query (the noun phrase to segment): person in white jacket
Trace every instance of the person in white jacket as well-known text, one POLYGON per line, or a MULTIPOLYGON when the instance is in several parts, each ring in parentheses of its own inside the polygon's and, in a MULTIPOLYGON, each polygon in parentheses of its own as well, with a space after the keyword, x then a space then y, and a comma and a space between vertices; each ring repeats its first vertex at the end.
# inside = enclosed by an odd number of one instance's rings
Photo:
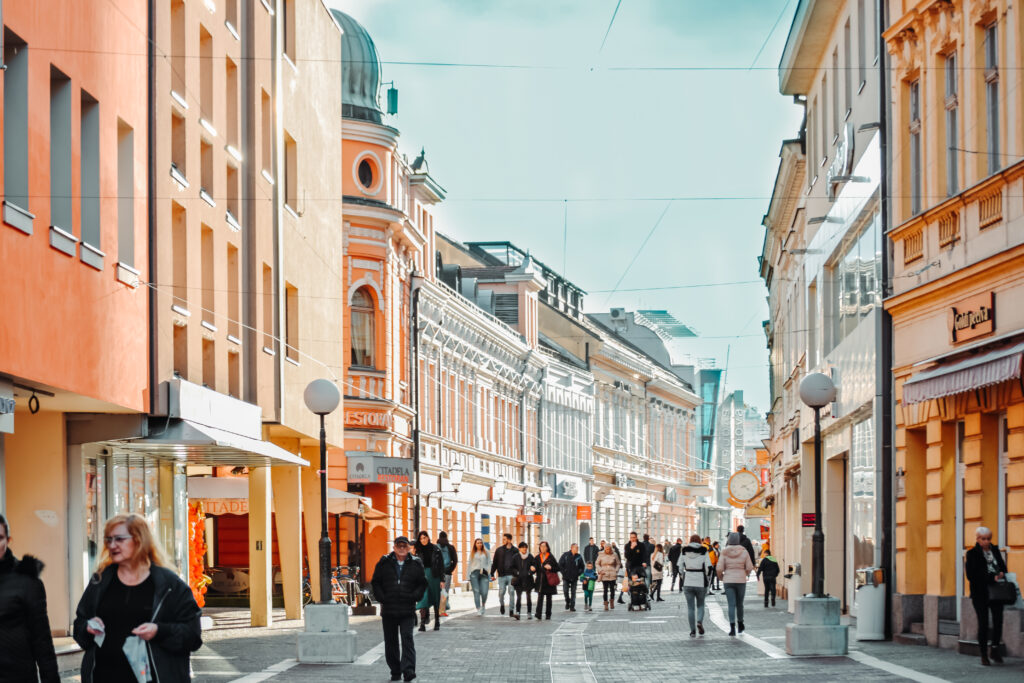
POLYGON ((729 535, 726 547, 722 553, 717 565, 717 573, 724 585, 728 606, 730 626, 730 636, 736 635, 737 621, 740 634, 744 631, 743 610, 747 577, 754 568, 751 558, 747 551, 743 546, 741 536, 738 532, 734 532, 729 535))
POLYGON ((710 564, 707 549, 702 543, 699 535, 693 534, 690 538, 690 543, 681 549, 678 562, 680 572, 683 576, 682 587, 686 601, 690 628, 690 637, 695 637, 698 631, 702 637, 705 633, 703 625, 710 564))

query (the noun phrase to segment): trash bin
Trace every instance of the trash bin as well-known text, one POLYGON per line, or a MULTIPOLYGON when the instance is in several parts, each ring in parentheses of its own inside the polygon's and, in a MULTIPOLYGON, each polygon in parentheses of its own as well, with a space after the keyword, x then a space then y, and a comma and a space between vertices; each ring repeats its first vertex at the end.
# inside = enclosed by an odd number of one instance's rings
POLYGON ((802 595, 801 566, 800 562, 788 567, 788 571, 784 576, 787 580, 787 613, 795 613, 796 602, 802 595))
POLYGON ((856 639, 860 641, 885 639, 885 588, 884 571, 880 568, 871 567, 857 570, 855 574, 856 589, 855 604, 857 612, 856 631, 856 639))

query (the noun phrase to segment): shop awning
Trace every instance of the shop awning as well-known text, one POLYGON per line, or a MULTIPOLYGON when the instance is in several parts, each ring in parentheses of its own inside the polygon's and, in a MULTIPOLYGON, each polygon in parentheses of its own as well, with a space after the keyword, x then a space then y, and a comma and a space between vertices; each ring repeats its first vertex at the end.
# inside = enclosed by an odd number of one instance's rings
MULTIPOLYGON (((207 510, 207 514, 246 514, 248 510, 249 485, 247 477, 224 477, 192 476, 187 479, 187 492, 189 500, 198 500, 214 502, 207 510)), ((379 520, 388 520, 387 514, 376 510, 370 507, 370 499, 338 489, 328 488, 328 513, 358 515, 360 503, 363 502, 363 518, 372 524, 379 520)))
POLYGON ((909 405, 979 389, 1006 381, 1021 378, 1024 342, 1013 346, 978 354, 970 358, 946 365, 942 365, 920 373, 905 383, 903 387, 903 405, 909 405))
POLYGON ((184 463, 214 466, 249 466, 290 465, 309 466, 308 461, 269 442, 182 419, 172 419, 168 421, 157 419, 151 421, 148 436, 110 443, 118 450, 168 459, 184 463))

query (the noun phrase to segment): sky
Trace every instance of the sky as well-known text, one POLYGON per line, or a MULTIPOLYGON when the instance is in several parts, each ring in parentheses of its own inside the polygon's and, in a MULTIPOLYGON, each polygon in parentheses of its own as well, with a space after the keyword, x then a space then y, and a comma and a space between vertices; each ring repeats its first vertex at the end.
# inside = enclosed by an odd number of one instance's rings
POLYGON ((803 111, 778 92, 777 66, 798 0, 326 0, 361 23, 374 39, 382 64, 383 82, 393 81, 399 92, 399 113, 385 121, 400 130, 399 147, 411 160, 424 148, 432 177, 448 191, 434 224, 443 232, 462 241, 509 240, 586 290, 586 311, 665 309, 701 335, 676 346, 677 357, 711 358, 727 371, 726 390, 743 390, 746 401, 765 413, 769 408, 768 358, 762 326, 768 310, 758 264, 764 233, 761 221, 768 206, 782 140, 796 136, 803 111))

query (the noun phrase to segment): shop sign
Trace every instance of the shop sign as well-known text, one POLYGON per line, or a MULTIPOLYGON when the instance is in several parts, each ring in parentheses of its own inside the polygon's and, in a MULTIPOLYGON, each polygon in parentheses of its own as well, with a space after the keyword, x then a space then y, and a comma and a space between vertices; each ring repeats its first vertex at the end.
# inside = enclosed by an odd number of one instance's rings
POLYGON ((390 413, 379 411, 346 411, 345 418, 345 427, 356 428, 373 429, 392 430, 393 426, 393 418, 390 413))
POLYGON ((517 515, 516 520, 519 523, 539 524, 543 524, 544 520, 543 515, 538 515, 517 515))
POLYGON ((223 499, 202 499, 204 512, 208 515, 214 516, 227 514, 236 515, 246 515, 249 511, 248 499, 240 498, 227 498, 223 499))
POLYGON ((760 526, 760 536, 761 540, 770 540, 770 528, 765 526, 760 526))
POLYGON ((0 433, 14 433, 14 422, 15 402, 13 396, 13 384, 7 380, 0 379, 0 433))
POLYGON ((768 467, 762 467, 760 471, 760 478, 761 486, 764 487, 768 486, 770 477, 770 471, 768 467))
POLYGON ((347 479, 349 483, 390 483, 407 484, 411 482, 413 473, 413 462, 411 458, 395 458, 371 453, 355 451, 346 453, 348 466, 348 475, 347 479))
POLYGON ((995 295, 993 291, 985 294, 977 295, 960 301, 950 308, 949 321, 952 343, 959 343, 993 333, 995 329, 995 295))
POLYGON ((809 527, 815 527, 815 520, 816 516, 815 513, 802 513, 802 527, 806 528, 809 527))
POLYGON ((577 521, 590 521, 592 518, 592 509, 590 505, 579 505, 576 509, 576 517, 577 521))

